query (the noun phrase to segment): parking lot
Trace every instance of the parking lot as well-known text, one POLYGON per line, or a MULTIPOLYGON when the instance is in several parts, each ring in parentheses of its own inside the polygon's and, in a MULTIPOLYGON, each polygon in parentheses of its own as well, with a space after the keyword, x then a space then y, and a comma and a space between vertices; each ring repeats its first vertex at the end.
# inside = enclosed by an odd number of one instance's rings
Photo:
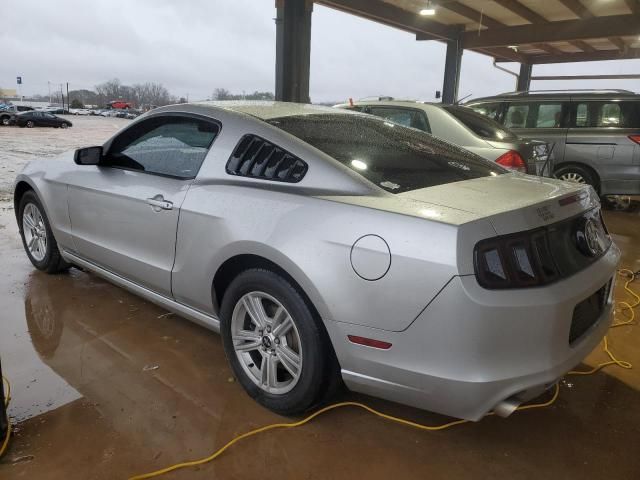
POLYGON ((32 157, 52 157, 70 149, 102 143, 118 130, 130 122, 130 120, 115 118, 108 118, 97 116, 59 116, 73 122, 73 127, 68 129, 60 129, 37 127, 30 129, 14 127, 0 127, 0 199, 6 199, 10 196, 12 185, 16 175, 32 157))
MULTIPOLYGON (((5 200, 0 203, 0 287, 4 294, 0 299, 0 345, 4 374, 13 382, 10 416, 20 423, 6 458, 0 464, 0 478, 120 478, 206 455, 236 435, 257 427, 284 420, 253 402, 235 381, 226 362, 219 336, 167 312, 92 275, 75 269, 67 274, 49 276, 34 269, 23 252, 10 198, 10 185, 15 174, 32 155, 51 157, 67 148, 102 142, 128 121, 90 117, 73 117, 74 127, 69 130, 0 128, 2 190, 5 200)), ((210 465, 175 473, 166 478, 228 478, 354 479, 366 472, 367 478, 507 478, 514 479, 551 478, 575 479, 592 478, 638 479, 640 458, 632 452, 640 433, 640 380, 636 371, 610 367, 590 376, 564 378, 558 401, 548 408, 518 413, 506 420, 494 417, 441 432, 428 433, 384 421, 359 410, 343 409, 328 414, 299 429, 274 432, 243 441, 210 465)), ((622 267, 640 269, 640 213, 606 211, 606 223, 623 252, 622 267)), ((627 325, 610 332, 610 347, 619 358, 640 366, 640 327, 627 325)), ((346 399, 363 401, 383 411, 424 424, 441 424, 449 418, 354 394, 344 394, 346 399)), ((600 346, 585 361, 584 369, 607 360, 600 346)), ((614 298, 629 301, 619 278, 614 298)))

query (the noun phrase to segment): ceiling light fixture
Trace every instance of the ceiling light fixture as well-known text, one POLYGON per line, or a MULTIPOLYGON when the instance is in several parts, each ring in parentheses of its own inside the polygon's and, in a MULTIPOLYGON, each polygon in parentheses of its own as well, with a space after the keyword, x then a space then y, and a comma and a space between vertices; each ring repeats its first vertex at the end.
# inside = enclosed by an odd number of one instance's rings
POLYGON ((425 16, 432 16, 436 14, 436 10, 432 4, 431 5, 431 0, 428 0, 425 8, 419 11, 420 15, 425 16))

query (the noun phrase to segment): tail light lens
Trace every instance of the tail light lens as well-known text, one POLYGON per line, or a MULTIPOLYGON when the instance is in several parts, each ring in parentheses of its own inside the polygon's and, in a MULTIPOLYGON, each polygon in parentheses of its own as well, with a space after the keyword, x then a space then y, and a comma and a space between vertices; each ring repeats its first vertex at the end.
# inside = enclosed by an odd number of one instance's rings
POLYGON ((628 137, 629 139, 637 144, 640 144, 640 134, 635 134, 637 135, 629 135, 628 137))
POLYGON ((494 237, 478 242, 475 247, 474 262, 476 277, 481 286, 488 289, 503 289, 522 288, 546 285, 571 275, 597 260, 610 246, 611 240, 598 209, 559 223, 528 231, 494 237), (589 252, 583 243, 586 239, 586 225, 588 221, 594 223, 593 227, 602 229, 602 252, 589 252))
POLYGON ((518 172, 526 173, 526 163, 518 152, 512 150, 507 152, 498 158, 495 162, 510 170, 520 171, 518 172))

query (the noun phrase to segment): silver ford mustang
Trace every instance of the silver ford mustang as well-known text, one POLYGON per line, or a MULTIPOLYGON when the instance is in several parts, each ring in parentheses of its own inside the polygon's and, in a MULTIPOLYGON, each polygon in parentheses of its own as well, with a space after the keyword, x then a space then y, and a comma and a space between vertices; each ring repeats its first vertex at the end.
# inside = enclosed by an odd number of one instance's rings
POLYGON ((53 274, 78 265, 183 316, 221 333, 227 357, 242 387, 261 404, 284 415, 302 412, 322 402, 344 382, 350 389, 461 418, 476 420, 492 410, 505 416, 519 404, 541 393, 595 348, 610 325, 613 277, 620 255, 602 223, 598 199, 591 187, 513 173, 420 131, 354 112, 286 103, 202 103, 162 107, 142 116, 101 146, 80 149, 53 160, 33 160, 16 179, 15 198, 17 220, 27 255, 35 267, 53 274))

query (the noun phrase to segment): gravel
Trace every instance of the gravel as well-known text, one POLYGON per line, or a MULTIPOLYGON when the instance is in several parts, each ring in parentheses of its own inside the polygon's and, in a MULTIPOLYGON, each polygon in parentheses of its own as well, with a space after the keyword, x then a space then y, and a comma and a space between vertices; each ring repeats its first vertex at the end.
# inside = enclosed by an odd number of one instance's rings
POLYGON ((42 158, 53 157, 68 150, 72 150, 84 146, 101 145, 117 131, 131 122, 126 119, 91 116, 59 116, 73 121, 73 127, 65 129, 46 127, 23 128, 13 127, 0 127, 0 201, 7 200, 12 197, 13 182, 16 176, 31 159, 38 157, 42 158))

